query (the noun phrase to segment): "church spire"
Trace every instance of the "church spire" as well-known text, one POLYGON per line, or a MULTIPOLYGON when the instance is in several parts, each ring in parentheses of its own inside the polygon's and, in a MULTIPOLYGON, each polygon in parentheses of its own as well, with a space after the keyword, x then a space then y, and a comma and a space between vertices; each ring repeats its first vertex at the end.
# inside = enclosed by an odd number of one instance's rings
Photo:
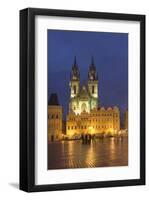
POLYGON ((92 55, 91 60, 90 70, 91 70, 94 71, 92 70, 96 71, 96 68, 94 62, 94 57, 92 55))
POLYGON ((72 68, 73 69, 79 70, 78 69, 76 58, 76 55, 74 58, 74 62, 72 68))
POLYGON ((76 57, 75 55, 74 62, 74 66, 76 66, 76 57))
POLYGON ((76 55, 74 58, 74 62, 72 66, 71 79, 79 79, 80 77, 79 71, 76 59, 76 55))
POLYGON ((91 61, 91 65, 94 66, 94 57, 92 55, 91 61))
POLYGON ((98 80, 98 76, 96 71, 96 67, 94 63, 94 58, 92 55, 91 59, 91 63, 89 67, 88 79, 93 80, 98 80))

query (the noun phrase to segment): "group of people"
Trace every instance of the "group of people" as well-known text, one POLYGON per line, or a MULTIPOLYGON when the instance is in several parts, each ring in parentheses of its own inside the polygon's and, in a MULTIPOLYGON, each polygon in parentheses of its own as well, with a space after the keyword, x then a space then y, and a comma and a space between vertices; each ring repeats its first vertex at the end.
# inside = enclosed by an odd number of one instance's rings
POLYGON ((95 140, 95 136, 90 134, 82 134, 81 136, 82 144, 90 144, 91 142, 91 140, 95 140))

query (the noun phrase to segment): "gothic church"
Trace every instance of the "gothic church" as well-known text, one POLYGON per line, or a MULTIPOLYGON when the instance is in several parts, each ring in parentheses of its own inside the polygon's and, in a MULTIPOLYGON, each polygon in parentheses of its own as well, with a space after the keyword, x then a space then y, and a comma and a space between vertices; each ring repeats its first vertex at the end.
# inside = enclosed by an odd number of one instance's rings
POLYGON ((92 110, 96 108, 97 109, 99 105, 98 90, 98 75, 96 71, 96 65, 95 67, 93 56, 91 62, 91 63, 89 67, 87 84, 83 83, 81 86, 80 81, 80 75, 78 66, 76 61, 76 57, 75 56, 73 67, 72 65, 72 69, 70 79, 70 95, 69 112, 73 112, 72 111, 76 114, 81 114, 79 113, 85 112, 90 113, 91 111, 92 110))

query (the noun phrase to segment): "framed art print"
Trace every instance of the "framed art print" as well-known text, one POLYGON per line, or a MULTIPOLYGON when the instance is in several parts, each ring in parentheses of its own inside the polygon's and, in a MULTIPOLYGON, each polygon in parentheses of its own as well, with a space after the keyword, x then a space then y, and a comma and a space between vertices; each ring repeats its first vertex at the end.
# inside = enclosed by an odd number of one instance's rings
POLYGON ((78 11, 27 8, 20 11, 20 189, 29 192, 40 191, 61 190, 106 187, 141 185, 145 184, 145 15, 124 14, 78 11))

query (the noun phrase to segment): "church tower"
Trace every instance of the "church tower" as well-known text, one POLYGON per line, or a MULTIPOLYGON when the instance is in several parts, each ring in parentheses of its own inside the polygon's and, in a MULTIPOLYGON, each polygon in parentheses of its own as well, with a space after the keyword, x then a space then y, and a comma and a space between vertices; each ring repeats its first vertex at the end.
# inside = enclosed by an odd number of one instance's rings
POLYGON ((72 70, 70 76, 70 84, 69 82, 70 90, 70 97, 69 108, 69 112, 74 111, 72 112, 78 113, 79 109, 78 104, 78 98, 80 90, 80 75, 78 67, 76 60, 76 55, 74 61, 74 62, 72 66, 72 70))
POLYGON ((94 58, 92 57, 91 61, 91 65, 89 66, 88 79, 88 90, 91 97, 91 101, 90 103, 91 109, 98 108, 98 102, 99 104, 98 99, 98 75, 96 71, 96 67, 94 63, 94 58))
POLYGON ((80 80, 80 75, 76 60, 76 56, 75 55, 74 63, 72 67, 72 69, 70 77, 70 97, 73 98, 77 96, 79 92, 80 80))

